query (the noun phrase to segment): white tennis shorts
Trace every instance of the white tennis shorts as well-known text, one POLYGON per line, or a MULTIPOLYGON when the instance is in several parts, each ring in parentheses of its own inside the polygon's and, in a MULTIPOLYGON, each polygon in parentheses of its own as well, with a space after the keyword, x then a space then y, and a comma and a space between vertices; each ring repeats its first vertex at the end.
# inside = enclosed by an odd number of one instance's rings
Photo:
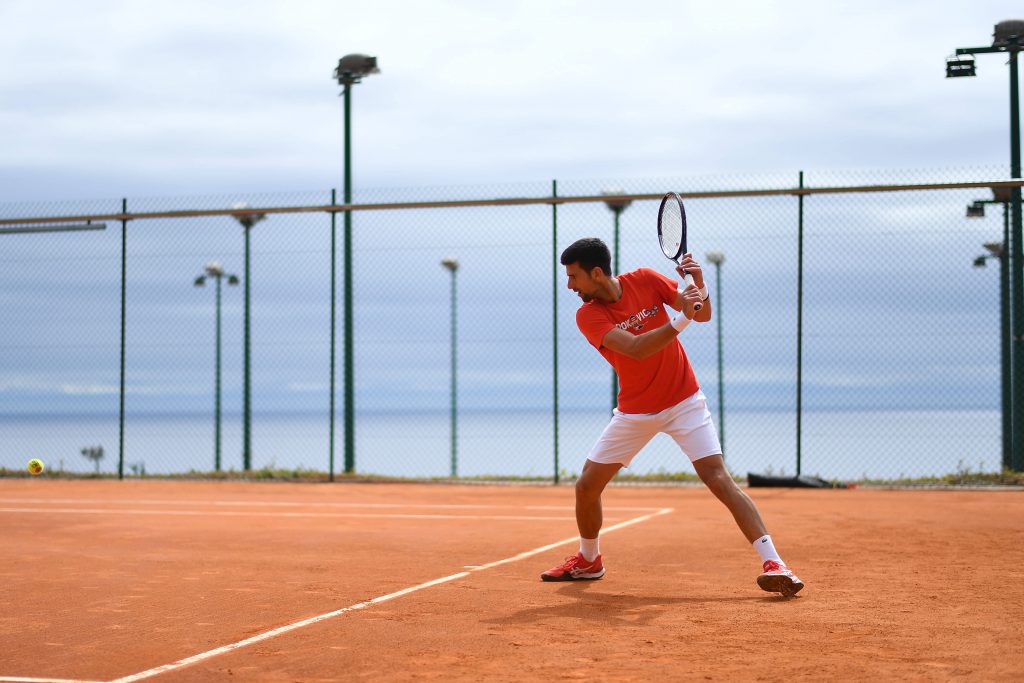
POLYGON ((623 413, 615 409, 611 420, 591 450, 588 459, 598 463, 619 463, 627 467, 638 452, 660 431, 672 437, 692 462, 705 457, 721 453, 721 446, 703 391, 698 391, 674 406, 658 413, 648 414, 637 414, 623 413))

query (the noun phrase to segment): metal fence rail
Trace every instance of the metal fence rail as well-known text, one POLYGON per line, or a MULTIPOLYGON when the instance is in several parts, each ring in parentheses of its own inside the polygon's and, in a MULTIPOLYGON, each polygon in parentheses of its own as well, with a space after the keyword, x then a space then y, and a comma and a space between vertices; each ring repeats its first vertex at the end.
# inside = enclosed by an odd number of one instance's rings
MULTIPOLYGON (((664 193, 641 193, 607 192, 599 195, 526 197, 494 198, 489 199, 337 204, 333 203, 309 206, 248 206, 244 208, 159 211, 36 217, 0 218, 0 226, 16 226, 4 230, 14 232, 17 228, 52 222, 56 223, 85 222, 85 226, 52 226, 67 229, 90 229, 88 223, 102 220, 127 221, 166 218, 189 218, 227 216, 239 218, 253 215, 315 213, 329 213, 407 209, 480 207, 485 206, 558 205, 581 203, 606 203, 610 201, 628 202, 650 200, 660 200, 664 193)), ((920 190, 987 189, 1021 187, 1024 180, 1002 180, 931 183, 819 187, 799 186, 784 188, 747 190, 681 191, 676 192, 683 199, 743 198, 774 196, 807 196, 811 195, 916 191, 920 190)))
MULTIPOLYGON (((416 477, 572 477, 607 418, 612 403, 612 372, 575 329, 576 297, 566 290, 557 255, 570 241, 589 234, 607 240, 622 271, 645 265, 672 274, 652 239, 657 200, 670 188, 688 199, 693 247, 713 284, 720 325, 691 326, 681 337, 722 430, 727 460, 734 472, 797 472, 844 479, 936 476, 962 470, 997 472, 1005 463, 1000 267, 983 272, 970 268, 987 243, 1006 243, 1000 211, 969 222, 963 208, 979 199, 994 204, 989 191, 1022 185, 998 169, 826 175, 757 178, 568 182, 490 187, 363 191, 354 204, 337 204, 335 192, 0 206, 0 355, 0 467, 20 470, 31 456, 65 471, 141 474, 284 469, 416 477), (352 211, 351 330, 346 336, 339 319, 345 307, 343 238, 336 214, 352 211), (343 389, 352 392, 353 411, 336 410, 343 389), (345 347, 354 355, 350 370, 338 362, 345 347), (725 255, 717 266, 703 257, 711 250, 725 255)), ((634 461, 633 474, 688 472, 689 466, 667 439, 658 438, 634 461)))

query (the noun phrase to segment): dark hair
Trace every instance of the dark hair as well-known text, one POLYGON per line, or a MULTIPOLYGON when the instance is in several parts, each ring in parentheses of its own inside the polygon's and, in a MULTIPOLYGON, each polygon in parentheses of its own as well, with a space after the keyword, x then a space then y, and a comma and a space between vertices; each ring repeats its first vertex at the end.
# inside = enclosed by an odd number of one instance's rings
POLYGON ((561 255, 560 262, 563 266, 578 263, 583 269, 589 273, 596 267, 600 267, 606 275, 611 275, 611 255, 607 246, 601 239, 593 237, 578 239, 564 250, 561 255))

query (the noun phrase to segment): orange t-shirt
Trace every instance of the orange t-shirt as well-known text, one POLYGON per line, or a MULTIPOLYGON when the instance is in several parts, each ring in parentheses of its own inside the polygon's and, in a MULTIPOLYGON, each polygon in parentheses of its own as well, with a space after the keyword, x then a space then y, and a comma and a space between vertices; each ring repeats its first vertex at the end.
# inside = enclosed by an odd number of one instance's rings
POLYGON ((681 344, 677 342, 670 343, 660 351, 642 360, 635 360, 601 345, 605 335, 616 326, 628 331, 635 335, 652 330, 668 322, 669 318, 662 305, 674 303, 677 295, 677 282, 651 269, 641 268, 618 276, 618 280, 622 288, 622 296, 615 304, 592 300, 583 304, 576 313, 577 326, 587 339, 613 367, 619 379, 618 409, 624 413, 656 413, 675 405, 699 390, 699 384, 681 344))

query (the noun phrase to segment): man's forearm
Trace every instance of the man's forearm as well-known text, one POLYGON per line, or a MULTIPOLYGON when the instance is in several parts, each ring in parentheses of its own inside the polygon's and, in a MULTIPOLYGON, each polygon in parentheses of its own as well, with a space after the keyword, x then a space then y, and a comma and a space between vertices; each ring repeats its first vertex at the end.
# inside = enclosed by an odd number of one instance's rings
POLYGON ((647 332, 634 336, 630 351, 627 355, 636 360, 640 360, 656 353, 664 348, 670 343, 674 341, 679 332, 669 323, 647 332))

